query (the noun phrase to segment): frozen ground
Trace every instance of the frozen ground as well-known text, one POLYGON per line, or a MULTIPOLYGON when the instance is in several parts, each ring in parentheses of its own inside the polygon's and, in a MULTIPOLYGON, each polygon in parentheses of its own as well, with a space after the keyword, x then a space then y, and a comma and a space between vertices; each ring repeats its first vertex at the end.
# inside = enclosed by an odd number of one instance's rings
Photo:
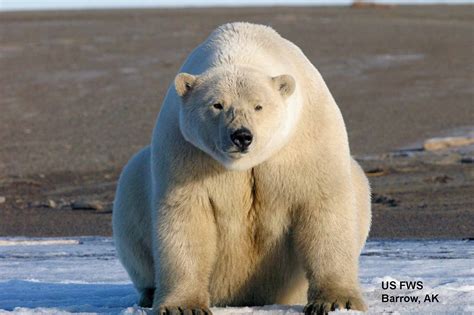
MULTIPOLYGON (((82 237, 63 239, 0 238, 0 314, 68 314, 72 313, 93 314, 147 314, 147 310, 141 309, 134 305, 137 299, 136 294, 125 272, 116 258, 111 238, 82 237)), ((371 241, 367 245, 361 258, 361 280, 371 313, 376 314, 436 313, 445 314, 474 314, 474 241, 371 241), (423 281, 423 290, 402 290, 386 291, 381 289, 381 281, 423 281), (410 296, 420 296, 420 303, 412 302, 382 303, 382 294, 410 296), (438 294, 439 303, 423 302, 426 294, 438 294)), ((242 314, 297 314, 302 311, 302 306, 269 306, 261 308, 213 308, 215 315, 242 314)), ((338 313, 350 314, 342 311, 338 313)))

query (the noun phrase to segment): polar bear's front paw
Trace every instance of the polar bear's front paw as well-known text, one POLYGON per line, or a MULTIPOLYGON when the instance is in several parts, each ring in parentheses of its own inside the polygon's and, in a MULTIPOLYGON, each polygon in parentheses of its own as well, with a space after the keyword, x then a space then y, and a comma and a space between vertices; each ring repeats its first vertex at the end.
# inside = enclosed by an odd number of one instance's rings
POLYGON ((326 299, 322 298, 317 298, 314 302, 308 303, 305 307, 303 311, 305 315, 327 315, 330 311, 334 311, 338 309, 343 309, 365 311, 366 307, 362 299, 355 297, 337 297, 332 299, 330 298, 326 299))
POLYGON ((198 307, 196 308, 178 307, 169 307, 164 306, 160 307, 157 314, 160 315, 212 315, 212 312, 207 308, 202 308, 198 307))

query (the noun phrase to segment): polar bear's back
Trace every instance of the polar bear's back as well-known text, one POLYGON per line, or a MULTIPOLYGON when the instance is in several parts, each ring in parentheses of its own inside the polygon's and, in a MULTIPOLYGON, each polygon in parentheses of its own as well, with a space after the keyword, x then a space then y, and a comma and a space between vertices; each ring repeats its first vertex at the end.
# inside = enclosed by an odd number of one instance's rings
POLYGON ((266 25, 254 24, 246 22, 234 22, 221 25, 213 31, 209 37, 209 40, 229 41, 229 43, 235 44, 237 40, 244 43, 253 42, 265 45, 266 44, 270 44, 276 40, 281 40, 282 38, 274 29, 266 25))
POLYGON ((242 65, 251 67, 255 67, 272 75, 278 75, 284 73, 289 73, 295 76, 302 70, 308 69, 315 70, 298 47, 289 41, 280 36, 275 30, 268 26, 242 22, 226 23, 214 30, 204 42, 195 49, 186 61, 181 70, 183 72, 188 72, 194 74, 199 74, 205 72, 208 68, 221 65, 230 64, 242 65))

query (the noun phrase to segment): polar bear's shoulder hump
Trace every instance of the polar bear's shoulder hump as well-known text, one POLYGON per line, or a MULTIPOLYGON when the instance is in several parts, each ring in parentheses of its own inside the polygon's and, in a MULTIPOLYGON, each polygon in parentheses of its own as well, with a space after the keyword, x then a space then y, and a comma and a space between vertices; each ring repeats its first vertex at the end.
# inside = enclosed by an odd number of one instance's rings
POLYGON ((253 36, 261 36, 276 37, 280 38, 280 36, 274 29, 269 26, 259 24, 255 24, 246 22, 234 22, 230 23, 227 23, 220 26, 213 31, 210 37, 215 38, 240 36, 244 37, 253 36))

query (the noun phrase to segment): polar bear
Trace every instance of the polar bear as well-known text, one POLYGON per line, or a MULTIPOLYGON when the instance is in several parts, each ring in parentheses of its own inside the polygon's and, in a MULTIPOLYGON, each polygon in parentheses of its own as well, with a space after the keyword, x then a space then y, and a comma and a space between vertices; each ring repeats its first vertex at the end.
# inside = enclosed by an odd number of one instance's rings
POLYGON ((366 310, 358 280, 358 257, 367 237, 371 219, 369 183, 362 169, 350 156, 347 134, 341 113, 322 78, 298 47, 282 37, 270 27, 246 23, 230 23, 219 27, 188 57, 167 93, 153 133, 151 144, 135 155, 126 166, 119 180, 113 211, 114 239, 118 254, 140 295, 140 305, 151 307, 160 314, 210 314, 209 306, 243 306, 277 304, 306 304, 304 314, 323 314, 338 308, 366 310))

